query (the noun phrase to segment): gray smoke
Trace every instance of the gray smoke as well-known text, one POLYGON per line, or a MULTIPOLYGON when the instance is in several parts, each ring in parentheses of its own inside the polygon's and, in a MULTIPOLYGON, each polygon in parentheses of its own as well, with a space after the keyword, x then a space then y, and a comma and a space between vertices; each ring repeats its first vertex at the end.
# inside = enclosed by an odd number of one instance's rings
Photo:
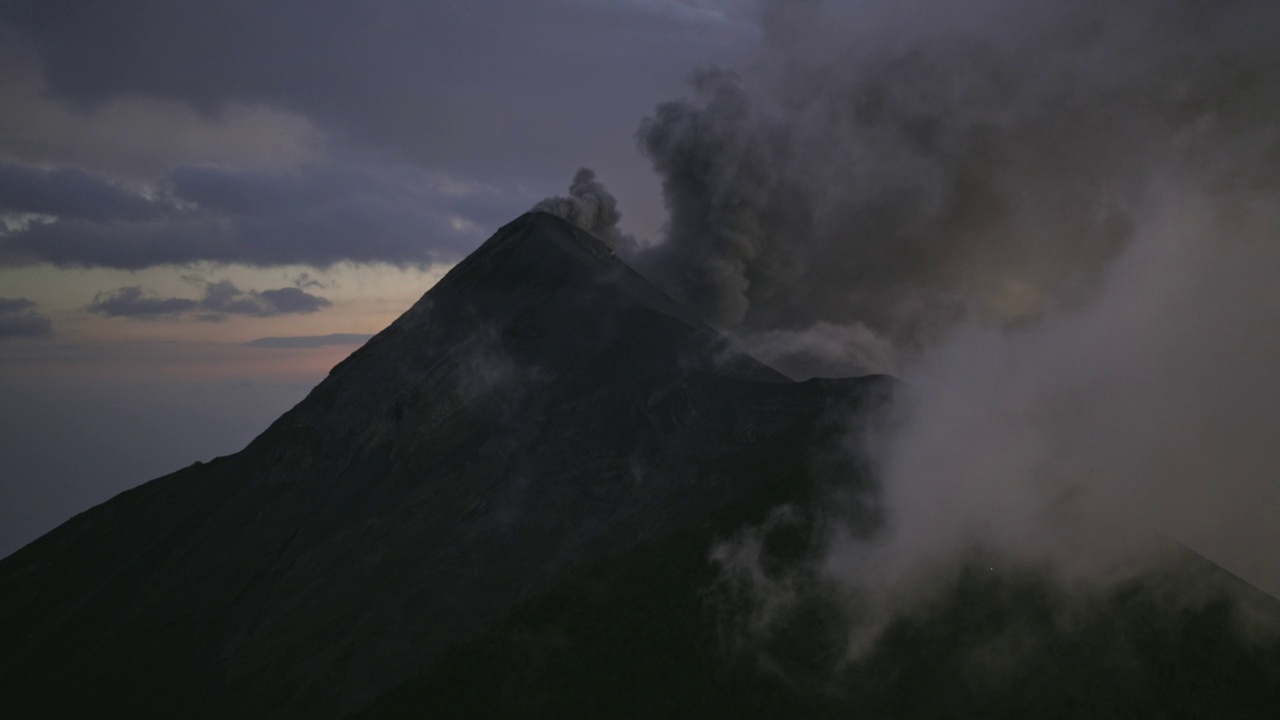
POLYGON ((879 431, 849 439, 872 463, 885 523, 872 536, 853 522, 866 509, 827 503, 815 559, 786 573, 769 572, 761 541, 769 525, 722 544, 712 553, 730 582, 751 588, 754 630, 766 632, 816 588, 850 612, 849 658, 865 652, 892 617, 925 605, 976 558, 991 558, 992 568, 1029 567, 1085 598, 1146 572, 1180 541, 1278 597, 1280 581, 1273 559, 1280 544, 1280 376, 1280 135, 1280 47, 1267 37, 1280 23, 1280 5, 1263 0, 1018 3, 866 0, 856 4, 768 3, 764 54, 744 72, 700 71, 689 97, 662 105, 641 127, 640 142, 663 178, 670 219, 666 242, 639 256, 642 269, 795 376, 831 369, 893 370, 905 383, 879 431))
POLYGON ((564 219, 593 234, 612 248, 629 247, 635 244, 630 237, 622 233, 618 225, 622 216, 617 207, 617 200, 596 178, 595 172, 587 168, 582 168, 577 171, 569 188, 569 195, 548 198, 536 204, 531 210, 550 213, 564 219))
POLYGON ((967 317, 1016 322, 1087 300, 1105 269, 1135 236, 1133 210, 1155 176, 1191 175, 1223 191, 1276 184, 1280 165, 1273 127, 1280 101, 1280 49, 1268 32, 1280 22, 1280 6, 1264 0, 1017 3, 1010 0, 888 2, 873 0, 855 3, 771 2, 764 6, 764 53, 741 74, 709 68, 694 73, 689 96, 660 105, 641 126, 637 140, 663 181, 669 220, 665 241, 637 259, 640 268, 716 324, 744 332, 806 328, 817 322, 863 326, 907 352, 918 348, 967 317))
MULTIPOLYGON (((816 589, 841 601, 858 622, 851 624, 847 655, 856 658, 873 648, 879 632, 901 614, 926 605, 979 556, 1000 568, 1034 568, 1078 598, 1098 597, 1121 581, 1151 574, 1181 542, 1278 597, 1280 578, 1274 563, 1280 528, 1280 381, 1273 370, 1280 361, 1279 206, 1272 194, 1252 195, 1227 204, 1213 189, 1170 183, 1153 193, 1135 213, 1135 237, 1103 274, 1096 295, 1081 306, 1015 329, 978 321, 962 323, 904 369, 902 394, 881 427, 848 440, 872 458, 886 523, 871 536, 855 521, 865 510, 829 502, 824 509, 825 526, 812 561, 779 574, 766 572, 761 540, 769 525, 724 542, 712 552, 728 579, 747 589, 752 609, 748 630, 764 637, 816 589)), ((1216 590, 1193 579, 1164 589, 1171 603, 1202 603, 1216 590)), ((1242 634, 1275 633, 1275 627, 1241 626, 1242 634)))
POLYGON ((873 372, 894 373, 899 371, 901 363, 898 350, 889 340, 876 334, 860 323, 843 325, 820 321, 809 327, 797 330, 779 329, 732 335, 736 348, 767 364, 798 378, 827 377, 853 377, 873 372))
POLYGON ((1273 370, 1280 358, 1280 293, 1275 282, 1280 265, 1280 208, 1273 197, 1257 197, 1248 205, 1224 206, 1221 198, 1199 187, 1169 186, 1140 212, 1134 239, 1103 276, 1098 294, 1084 306, 1013 332, 977 323, 965 324, 929 350, 904 374, 908 387, 889 435, 872 440, 891 521, 876 544, 838 542, 831 559, 836 576, 869 578, 879 587, 911 586, 953 560, 956 548, 989 547, 1025 562, 1048 565, 1065 581, 1121 577, 1168 544, 1171 536, 1205 551, 1278 595, 1280 579, 1273 566, 1280 512, 1280 444, 1280 384, 1273 370))

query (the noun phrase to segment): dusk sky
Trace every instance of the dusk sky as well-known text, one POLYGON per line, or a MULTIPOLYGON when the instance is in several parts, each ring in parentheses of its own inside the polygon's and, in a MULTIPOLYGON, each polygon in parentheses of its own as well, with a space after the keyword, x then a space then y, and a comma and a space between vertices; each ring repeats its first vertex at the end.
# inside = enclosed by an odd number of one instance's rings
POLYGON ((1134 525, 1186 542, 1274 593, 1280 592, 1280 461, 1279 300, 1280 96, 1280 6, 1271 0, 1090 0, 1029 3, 1012 0, 371 0, 367 2, 11 0, 0 6, 0 556, 80 511, 156 476, 240 449, 367 338, 385 327, 497 228, 543 201, 612 244, 626 261, 757 357, 797 378, 891 372, 917 392, 909 422, 883 444, 885 492, 899 505, 904 558, 979 540, 1064 566, 1130 544, 1134 525), (1062 507, 1122 533, 1086 526, 1089 548, 1032 539, 1062 507))
POLYGON ((640 119, 661 100, 679 95, 692 67, 734 61, 756 36, 752 4, 713 0, 470 0, 463 2, 314 3, 289 1, 205 3, 61 1, 0 3, 0 408, 0 554, 6 554, 75 513, 152 477, 238 449, 302 396, 336 362, 406 309, 451 266, 500 226, 548 195, 564 192, 578 166, 591 166, 624 201, 625 227, 643 238, 657 235, 663 219, 659 183, 633 139, 640 119))

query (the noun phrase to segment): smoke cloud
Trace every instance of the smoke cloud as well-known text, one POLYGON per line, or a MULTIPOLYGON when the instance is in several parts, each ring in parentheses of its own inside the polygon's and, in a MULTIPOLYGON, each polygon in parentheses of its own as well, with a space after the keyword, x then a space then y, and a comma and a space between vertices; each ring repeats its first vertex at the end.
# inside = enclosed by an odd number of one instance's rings
MULTIPOLYGON (((1096 298, 1079 310, 1061 313, 1016 332, 967 323, 925 353, 905 375, 907 388, 886 436, 872 439, 890 522, 874 545, 839 543, 831 567, 837 577, 878 577, 879 586, 909 585, 953 559, 956 548, 989 547, 1027 562, 1050 565, 1067 581, 1121 574, 1174 537, 1211 550, 1243 570, 1269 571, 1280 512, 1280 446, 1280 383, 1272 371, 1280 357, 1280 293, 1274 279, 1280 260, 1274 229, 1280 226, 1280 207, 1269 197, 1245 206, 1223 206, 1222 199, 1195 188, 1166 188, 1140 216, 1134 241, 1108 270, 1096 298)), ((1280 577, 1270 577, 1271 591, 1280 590, 1280 577)))
MULTIPOLYGON (((1273 562, 1280 516, 1280 446, 1280 384, 1273 371, 1280 359, 1280 293, 1274 280, 1280 264, 1280 204, 1268 195, 1234 203, 1202 188, 1168 184, 1153 194, 1136 215, 1135 237, 1100 280, 1099 292, 1086 304, 1016 329, 975 321, 957 326, 905 369, 898 399, 873 431, 848 438, 853 451, 871 458, 878 490, 874 503, 883 523, 868 529, 864 504, 826 504, 810 561, 771 573, 762 540, 777 524, 801 524, 794 509, 784 509, 764 525, 717 547, 712 554, 729 581, 747 589, 752 611, 746 628, 751 638, 765 638, 816 596, 843 608, 849 630, 843 658, 860 658, 872 651, 881 632, 906 613, 918 612, 976 563, 1001 573, 1030 568, 1084 603, 1097 603, 1110 589, 1179 557, 1168 552, 1183 542, 1278 597, 1280 584, 1273 562)), ((1204 577, 1180 575, 1158 590, 1172 606, 1196 606, 1222 590, 1204 577)), ((1235 629, 1245 634, 1274 633, 1274 627, 1242 624, 1235 629)))
POLYGON ((569 189, 569 195, 548 198, 535 205, 531 210, 550 213, 566 220, 594 235, 613 249, 634 247, 634 240, 620 231, 618 224, 622 216, 617 207, 617 200, 596 177, 595 172, 587 168, 581 168, 575 174, 569 189))
MULTIPOLYGON (((843 658, 865 654, 887 623, 945 589, 966 568, 1030 568, 1081 598, 1151 570, 1179 541, 1280 597, 1273 559, 1280 525, 1280 382, 1273 369, 1280 364, 1280 140, 1280 50, 1261 31, 1280 22, 1280 5, 1259 1, 1141 0, 1135 3, 873 2, 766 4, 764 54, 740 74, 711 68, 694 74, 690 96, 660 105, 637 135, 663 181, 670 222, 664 242, 638 254, 637 265, 761 357, 796 377, 840 371, 892 371, 905 381, 891 409, 872 432, 849 437, 850 451, 871 459, 879 525, 867 527, 868 508, 827 503, 817 527, 815 556, 785 573, 771 568, 764 547, 770 524, 721 545, 712 553, 728 580, 754 592, 752 627, 767 629, 815 593, 843 607, 851 629, 843 658)), ((794 509, 780 511, 771 525, 808 523, 794 509)))
POLYGON ((665 241, 639 257, 636 265, 716 324, 743 332, 806 328, 818 322, 862 326, 906 351, 918 349, 968 317, 1014 322, 1084 301, 1137 232, 1133 212, 1154 177, 1170 174, 1193 176, 1223 191, 1276 184, 1280 162, 1272 126, 1280 105, 1280 52, 1260 28, 1275 26, 1280 8, 1260 0, 1214 3, 1179 0, 1034 4, 992 0, 962 4, 927 0, 911 3, 766 3, 763 54, 741 74, 713 68, 694 73, 689 95, 663 104, 640 126, 638 141, 662 179, 670 219, 665 241))

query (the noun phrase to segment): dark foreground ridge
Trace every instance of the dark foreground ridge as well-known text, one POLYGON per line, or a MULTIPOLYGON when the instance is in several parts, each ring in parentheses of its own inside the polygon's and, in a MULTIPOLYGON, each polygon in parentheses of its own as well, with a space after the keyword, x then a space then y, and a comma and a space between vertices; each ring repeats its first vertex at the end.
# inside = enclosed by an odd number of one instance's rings
POLYGON ((963 572, 930 610, 903 615, 867 655, 841 662, 850 619, 820 587, 799 587, 795 611, 764 633, 750 633, 751 600, 718 579, 710 548, 788 505, 795 511, 762 537, 767 573, 804 561, 821 514, 813 508, 834 493, 874 494, 864 467, 839 445, 854 424, 868 421, 893 388, 887 377, 793 382, 742 353, 622 263, 597 239, 552 216, 534 212, 506 226, 241 452, 149 482, 78 516, 0 563, 0 703, 7 717, 334 718, 353 713, 366 717, 903 718, 1273 717, 1280 704, 1280 645, 1273 634, 1245 632, 1280 614, 1262 597, 1244 619, 1233 580, 1190 556, 1155 575, 1083 601, 1069 598, 1035 572, 963 572), (1195 600, 1167 602, 1171 587, 1195 587, 1195 600))

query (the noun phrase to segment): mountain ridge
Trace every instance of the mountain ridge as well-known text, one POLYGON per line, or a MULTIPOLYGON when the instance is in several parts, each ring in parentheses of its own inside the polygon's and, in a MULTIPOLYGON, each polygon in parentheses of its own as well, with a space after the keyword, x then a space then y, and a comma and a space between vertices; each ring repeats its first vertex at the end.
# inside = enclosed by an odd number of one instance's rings
POLYGON ((382 332, 334 368, 314 390, 237 454, 189 467, 131 490, 73 519, 0 563, 0 689, 36 714, 75 715, 88 710, 136 716, 331 716, 353 710, 517 603, 535 596, 576 567, 706 519, 754 494, 783 496, 764 475, 725 476, 738 453, 772 444, 798 463, 833 405, 851 409, 881 402, 888 387, 883 379, 795 383, 743 354, 622 263, 598 240, 554 216, 528 213, 505 226, 382 332), (138 677, 152 686, 141 694, 138 677))
POLYGON ((1254 593, 1190 552, 1116 587, 1075 595, 1033 567, 964 565, 926 604, 891 618, 865 656, 848 657, 846 643, 857 620, 856 603, 814 574, 831 524, 870 538, 883 519, 871 462, 847 441, 880 420, 897 382, 884 376, 794 382, 751 358, 629 268, 593 237, 553 215, 525 214, 499 231, 240 452, 157 478, 79 515, 0 562, 0 698, 15 717, 294 718, 507 717, 892 718, 1270 718, 1280 703, 1280 635, 1246 632, 1259 618, 1280 625, 1280 603, 1254 593), (758 542, 760 574, 788 589, 790 607, 762 625, 756 598, 717 563, 712 548, 743 536, 758 542))

